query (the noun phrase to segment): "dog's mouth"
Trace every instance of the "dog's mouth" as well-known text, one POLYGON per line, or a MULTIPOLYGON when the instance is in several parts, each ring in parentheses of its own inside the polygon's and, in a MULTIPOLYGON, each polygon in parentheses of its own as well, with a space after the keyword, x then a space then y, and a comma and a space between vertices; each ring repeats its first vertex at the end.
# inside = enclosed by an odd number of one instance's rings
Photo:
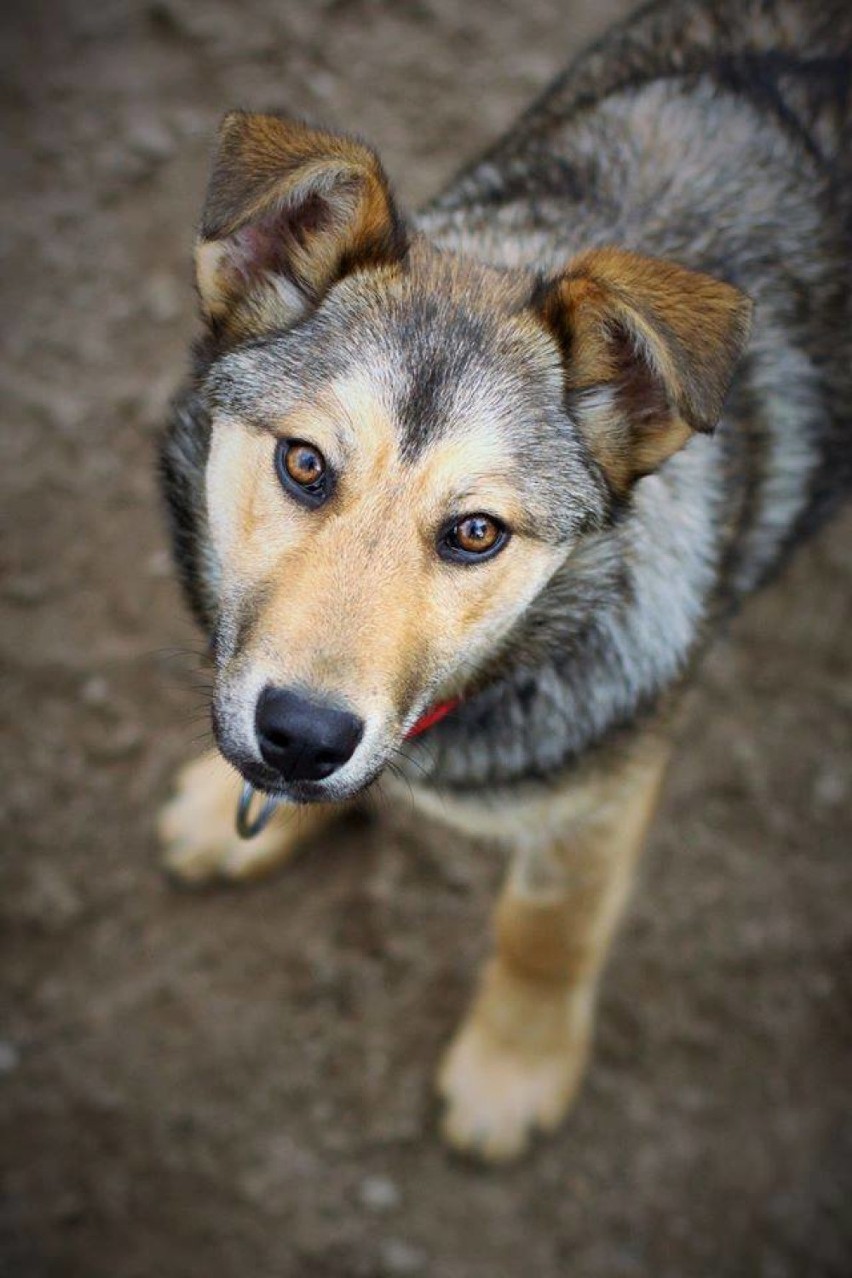
POLYGON ((239 772, 246 784, 241 801, 244 816, 250 804, 256 810, 264 800, 270 801, 271 808, 278 804, 305 805, 320 803, 340 803, 356 798, 370 788, 388 767, 393 768, 394 758, 404 744, 424 734, 456 709, 461 698, 430 702, 414 720, 400 725, 377 718, 365 720, 354 750, 325 773, 314 749, 308 767, 307 752, 298 748, 283 752, 282 766, 276 766, 280 759, 267 757, 269 752, 259 744, 255 723, 245 723, 233 709, 214 700, 212 708, 212 725, 218 747, 225 760, 239 772))
POLYGON ((261 765, 239 769, 245 780, 256 791, 280 802, 302 805, 324 802, 337 803, 356 798, 370 788, 379 778, 387 765, 387 759, 372 768, 364 778, 344 786, 338 782, 286 781, 261 765))
POLYGON ((253 760, 243 762, 238 768, 245 781, 235 811, 235 824, 238 835, 249 840, 262 832, 277 807, 283 804, 300 805, 323 802, 339 802, 356 797, 373 785, 383 770, 384 765, 377 767, 363 782, 349 788, 347 793, 330 795, 323 783, 303 781, 299 782, 286 782, 271 770, 253 760))
POLYGON ((273 770, 262 763, 249 759, 235 764, 246 782, 254 791, 282 802, 301 804, 321 801, 328 794, 323 782, 299 781, 287 781, 273 770))
POLYGON ((262 762, 254 758, 236 754, 219 740, 219 749, 225 759, 239 772, 247 786, 254 792, 283 804, 302 805, 343 802, 356 797, 374 784, 386 766, 386 760, 373 767, 364 778, 343 782, 335 776, 326 781, 288 780, 262 762))

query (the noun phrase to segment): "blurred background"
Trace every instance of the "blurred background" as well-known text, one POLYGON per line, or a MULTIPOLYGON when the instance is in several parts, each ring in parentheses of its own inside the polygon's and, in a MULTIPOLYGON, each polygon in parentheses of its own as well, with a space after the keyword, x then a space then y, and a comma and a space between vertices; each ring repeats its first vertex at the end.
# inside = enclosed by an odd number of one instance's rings
POLYGON ((167 887, 160 874, 152 824, 177 765, 205 747, 204 695, 193 654, 202 645, 185 618, 169 566, 153 473, 154 443, 193 328, 190 252, 212 134, 226 106, 274 106, 364 134, 378 147, 405 203, 417 204, 484 146, 584 43, 628 7, 617 0, 411 0, 96 0, 9 0, 2 10, 3 184, 2 554, 3 1010, 0 1073, 4 1191, 0 1272, 18 1277, 353 1278, 428 1274, 446 1278, 655 1278, 848 1276, 852 1271, 852 910, 852 568, 849 513, 821 535, 732 628, 704 669, 627 924, 607 975, 595 1062, 572 1120, 517 1167, 493 1175, 451 1158, 437 1141, 431 1083, 436 1057, 461 1013, 487 939, 488 904, 503 867, 491 851, 441 846, 407 829, 337 831, 266 885, 190 896, 167 887))

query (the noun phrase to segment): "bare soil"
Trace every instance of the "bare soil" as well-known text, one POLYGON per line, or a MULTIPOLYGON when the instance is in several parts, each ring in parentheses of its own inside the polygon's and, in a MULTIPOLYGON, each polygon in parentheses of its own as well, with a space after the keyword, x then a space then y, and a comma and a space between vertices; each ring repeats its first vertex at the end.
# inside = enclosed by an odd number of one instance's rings
POLYGON ((422 199, 498 132, 581 44, 623 8, 621 0, 414 1, 201 0, 9 0, 2 10, 4 292, 2 682, 4 1026, 0 1054, 4 1196, 0 1272, 20 1278, 367 1278, 389 1274, 454 1278, 794 1278, 852 1274, 852 915, 852 570, 849 515, 816 539, 720 642, 703 673, 635 897, 606 981, 595 1060, 579 1106, 566 1128, 511 1171, 489 1173, 450 1157, 436 1139, 431 1068, 466 1001, 500 867, 494 854, 360 825, 326 839, 273 881, 249 890, 178 894, 160 876, 152 824, 177 765, 203 747, 203 689, 193 688, 195 638, 170 573, 152 471, 153 443, 167 397, 181 375, 193 319, 189 256, 212 130, 226 105, 276 106, 362 132, 377 144, 408 203, 422 199))

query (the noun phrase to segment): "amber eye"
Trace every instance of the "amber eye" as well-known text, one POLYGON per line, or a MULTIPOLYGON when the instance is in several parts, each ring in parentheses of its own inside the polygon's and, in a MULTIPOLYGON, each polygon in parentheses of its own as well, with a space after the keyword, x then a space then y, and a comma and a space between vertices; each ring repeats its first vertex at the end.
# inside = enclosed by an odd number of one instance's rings
POLYGON ((320 506, 329 496, 331 489, 330 475, 323 455, 311 444, 297 440, 279 440, 276 450, 276 470, 283 487, 298 500, 312 508, 320 506))
POLYGON ((445 528, 439 540, 438 549, 442 557, 454 562, 470 563, 493 557, 504 547, 509 538, 509 532, 502 523, 487 514, 475 513, 456 520, 445 528))
POLYGON ((298 442, 293 442, 288 445, 284 460, 289 477, 304 488, 314 484, 323 477, 325 469, 324 460, 319 452, 309 445, 298 442))

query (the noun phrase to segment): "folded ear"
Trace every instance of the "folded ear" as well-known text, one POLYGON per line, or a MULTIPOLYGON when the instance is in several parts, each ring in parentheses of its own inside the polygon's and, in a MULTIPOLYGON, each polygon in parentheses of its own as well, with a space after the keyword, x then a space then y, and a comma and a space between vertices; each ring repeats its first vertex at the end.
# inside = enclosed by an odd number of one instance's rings
POLYGON ((277 116, 232 112, 225 117, 219 134, 196 247, 197 285, 205 317, 243 334, 293 322, 338 279, 357 268, 400 261, 406 249, 405 233, 379 160, 369 147, 348 137, 329 134, 277 116))
POLYGON ((711 432, 719 419, 735 367, 748 339, 752 302, 734 287, 671 263, 612 248, 589 251, 571 262, 566 272, 540 286, 532 306, 560 344, 563 354, 569 408, 615 491, 625 493, 636 479, 654 470, 697 432, 711 432))

